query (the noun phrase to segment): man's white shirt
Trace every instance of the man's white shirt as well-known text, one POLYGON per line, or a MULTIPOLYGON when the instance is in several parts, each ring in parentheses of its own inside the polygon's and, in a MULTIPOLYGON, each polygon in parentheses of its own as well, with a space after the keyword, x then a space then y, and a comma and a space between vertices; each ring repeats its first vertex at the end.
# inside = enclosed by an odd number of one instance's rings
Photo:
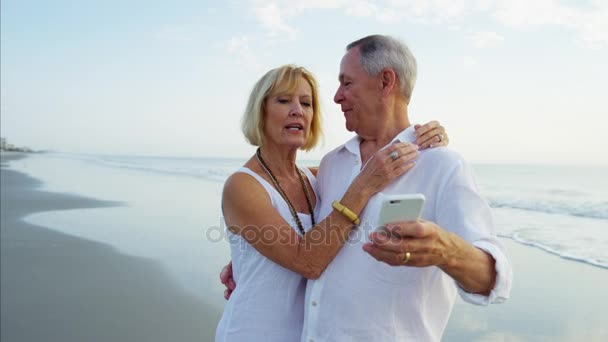
MULTIPOLYGON (((456 153, 443 147, 421 151, 414 167, 386 188, 382 194, 422 193, 427 198, 421 216, 458 235, 475 246, 491 254, 496 261, 497 280, 494 288, 488 297, 464 292, 454 280, 437 267, 418 268, 401 266, 395 267, 377 261, 362 249, 363 244, 369 241, 369 234, 375 227, 380 206, 381 194, 373 196, 360 216, 361 220, 360 226, 352 231, 347 242, 319 279, 307 281, 304 328, 301 341, 439 341, 447 324, 457 291, 465 301, 481 305, 501 302, 508 298, 511 289, 512 271, 504 250, 496 237, 490 208, 485 200, 479 194, 470 166, 456 153)), ((355 137, 325 156, 321 163, 318 176, 319 201, 317 217, 321 220, 331 213, 333 201, 341 198, 361 169, 360 139, 355 137)), ((393 141, 414 142, 414 130, 412 126, 396 136, 393 141)))

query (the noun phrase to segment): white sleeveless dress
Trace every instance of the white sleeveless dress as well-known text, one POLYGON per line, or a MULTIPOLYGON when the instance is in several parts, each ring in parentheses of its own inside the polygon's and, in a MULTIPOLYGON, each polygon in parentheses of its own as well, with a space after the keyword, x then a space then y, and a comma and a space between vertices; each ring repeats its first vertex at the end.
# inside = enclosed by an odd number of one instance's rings
MULTIPOLYGON (((216 331, 215 342, 238 341, 275 341, 279 342, 300 341, 304 316, 304 299, 306 287, 306 279, 300 275, 281 266, 262 255, 240 236, 233 234, 228 231, 233 269, 233 276, 237 285, 226 305, 223 314, 216 331)), ((273 206, 299 235, 298 229, 287 204, 275 188, 268 182, 250 169, 243 167, 236 171, 249 174, 253 177, 265 188, 269 195, 273 206)), ((311 230, 311 220, 310 215, 298 213, 305 231, 311 230)), ((307 177, 316 195, 316 179, 307 168, 300 168, 307 177)))

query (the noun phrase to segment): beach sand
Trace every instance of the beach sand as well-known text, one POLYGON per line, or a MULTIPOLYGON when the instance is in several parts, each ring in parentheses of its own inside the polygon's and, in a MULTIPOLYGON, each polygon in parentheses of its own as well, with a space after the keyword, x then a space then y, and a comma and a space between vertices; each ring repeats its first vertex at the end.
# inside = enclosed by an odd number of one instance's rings
MULTIPOLYGON (((1 171, 1 279, 1 338, 3 342, 26 341, 212 341, 220 312, 208 309, 206 303, 182 290, 157 261, 123 255, 110 246, 77 238, 23 222, 21 218, 34 212, 110 206, 116 204, 71 195, 39 191, 40 181, 3 167, 1 171)), ((24 156, 12 153, 2 153, 2 162, 24 156)))

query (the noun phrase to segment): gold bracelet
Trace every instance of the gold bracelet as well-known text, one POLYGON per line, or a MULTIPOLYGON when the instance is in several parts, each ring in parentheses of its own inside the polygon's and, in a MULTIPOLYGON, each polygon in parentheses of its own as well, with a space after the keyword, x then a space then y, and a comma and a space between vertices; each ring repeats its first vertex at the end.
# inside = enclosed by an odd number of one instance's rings
POLYGON ((355 213, 345 206, 338 201, 337 200, 332 203, 332 207, 335 209, 347 218, 353 223, 357 226, 360 222, 360 221, 359 217, 355 213))

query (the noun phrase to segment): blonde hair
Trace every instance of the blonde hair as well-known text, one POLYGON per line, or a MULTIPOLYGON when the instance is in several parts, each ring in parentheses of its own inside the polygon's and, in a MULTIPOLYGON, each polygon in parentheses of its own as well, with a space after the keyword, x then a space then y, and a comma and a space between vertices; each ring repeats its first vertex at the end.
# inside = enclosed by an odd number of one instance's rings
POLYGON ((247 141, 254 146, 261 146, 265 143, 264 124, 265 103, 267 98, 283 93, 290 94, 294 93, 301 78, 307 81, 312 90, 312 103, 313 115, 309 135, 301 149, 307 151, 313 149, 317 144, 322 136, 321 119, 321 114, 317 82, 314 76, 305 68, 290 64, 268 71, 254 86, 251 92, 242 120, 242 131, 247 141))

